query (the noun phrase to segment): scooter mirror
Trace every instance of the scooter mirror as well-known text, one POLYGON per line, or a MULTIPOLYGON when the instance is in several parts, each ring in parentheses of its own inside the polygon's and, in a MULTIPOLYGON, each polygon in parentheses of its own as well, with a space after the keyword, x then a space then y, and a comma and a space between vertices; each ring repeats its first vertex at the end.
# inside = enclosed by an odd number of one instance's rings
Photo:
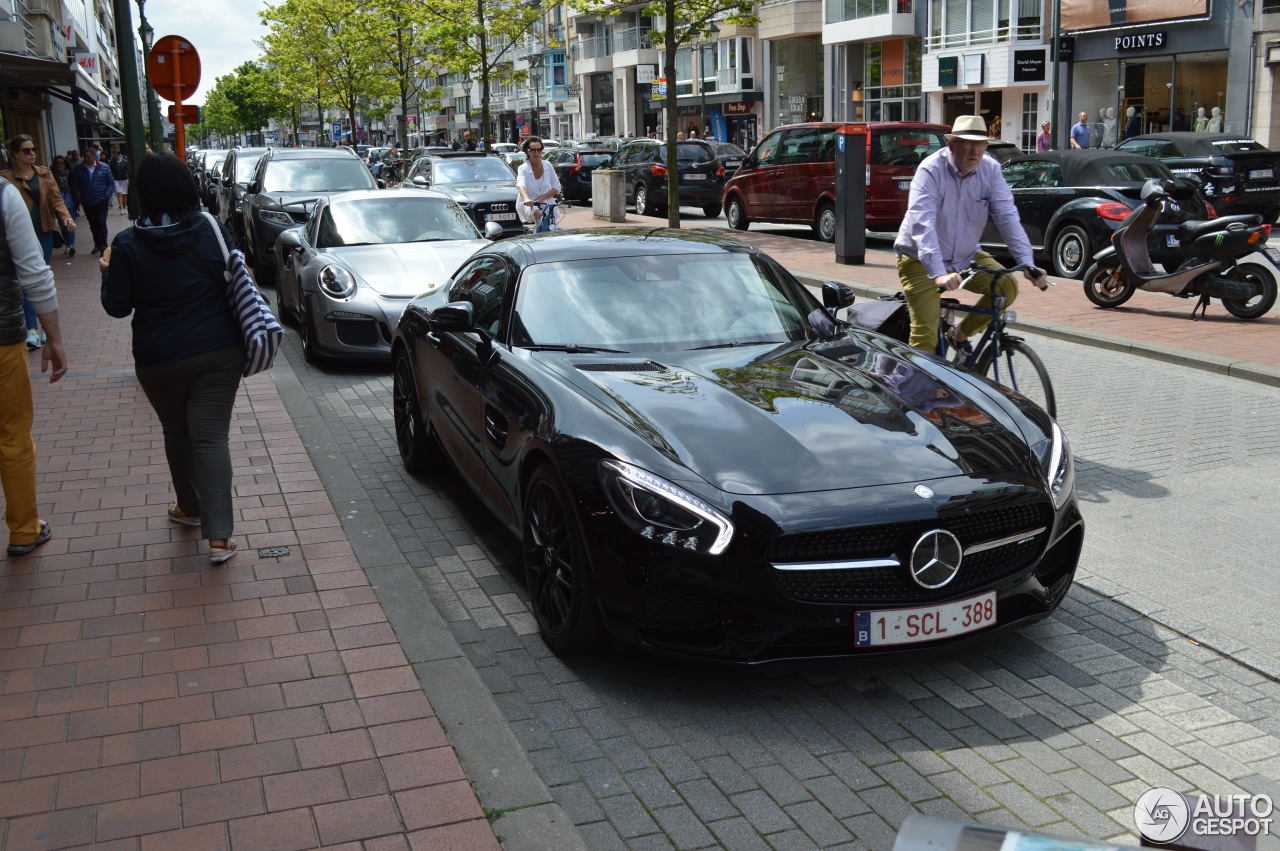
POLYGON ((1152 178, 1146 180, 1141 191, 1140 196, 1141 200, 1145 202, 1159 197, 1163 197, 1166 193, 1161 180, 1152 178))

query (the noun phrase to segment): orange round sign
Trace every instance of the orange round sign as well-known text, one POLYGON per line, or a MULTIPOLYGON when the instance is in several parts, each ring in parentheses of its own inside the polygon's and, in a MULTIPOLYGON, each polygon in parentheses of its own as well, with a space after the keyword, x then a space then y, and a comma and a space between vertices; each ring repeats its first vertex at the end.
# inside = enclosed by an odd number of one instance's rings
POLYGON ((170 101, 182 101, 191 97, 199 86, 200 76, 200 61, 197 51, 189 41, 179 36, 170 35, 163 37, 155 42, 148 57, 147 70, 150 83, 159 96, 170 101))

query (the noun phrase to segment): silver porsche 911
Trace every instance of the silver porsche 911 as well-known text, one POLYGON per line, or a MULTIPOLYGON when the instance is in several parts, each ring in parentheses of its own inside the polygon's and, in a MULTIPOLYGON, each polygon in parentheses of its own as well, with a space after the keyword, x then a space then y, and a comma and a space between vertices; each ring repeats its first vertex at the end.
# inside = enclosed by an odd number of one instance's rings
MULTIPOLYGON (((319 200, 306 223, 283 233, 274 246, 281 314, 296 320, 307 360, 389 360, 392 334, 406 305, 412 298, 443 286, 465 259, 488 242, 457 203, 443 194, 430 191, 397 192, 362 190, 333 195, 319 200)), ((501 225, 493 225, 486 234, 489 239, 501 234, 501 225)))

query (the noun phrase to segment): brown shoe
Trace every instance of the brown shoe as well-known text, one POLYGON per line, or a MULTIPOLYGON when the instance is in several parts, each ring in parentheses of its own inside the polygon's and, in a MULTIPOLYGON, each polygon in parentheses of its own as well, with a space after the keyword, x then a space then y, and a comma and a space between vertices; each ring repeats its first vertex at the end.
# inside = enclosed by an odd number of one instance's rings
POLYGON ((210 546, 210 559, 211 563, 216 565, 224 563, 236 555, 238 551, 238 547, 234 539, 225 539, 225 545, 221 547, 210 546))
POLYGON ((191 515, 185 513, 180 510, 176 501, 171 502, 167 510, 168 516, 172 521, 188 526, 197 527, 201 526, 201 520, 199 516, 191 515))

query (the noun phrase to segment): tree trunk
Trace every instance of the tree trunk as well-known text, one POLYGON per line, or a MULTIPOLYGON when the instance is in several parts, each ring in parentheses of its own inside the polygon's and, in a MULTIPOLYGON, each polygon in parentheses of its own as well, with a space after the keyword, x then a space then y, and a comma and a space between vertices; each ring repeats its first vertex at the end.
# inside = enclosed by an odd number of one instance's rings
MULTIPOLYGON (((481 119, 481 125, 479 131, 479 139, 485 139, 489 125, 490 83, 490 70, 488 62, 487 41, 486 34, 482 26, 479 36, 479 53, 481 65, 482 102, 481 119)), ((477 12, 479 21, 484 22, 484 0, 477 0, 477 12)))
POLYGON ((676 73, 676 10, 674 0, 669 0, 665 4, 665 29, 664 36, 665 60, 663 72, 666 79, 666 143, 668 228, 680 229, 678 151, 677 147, 678 117, 676 73))

